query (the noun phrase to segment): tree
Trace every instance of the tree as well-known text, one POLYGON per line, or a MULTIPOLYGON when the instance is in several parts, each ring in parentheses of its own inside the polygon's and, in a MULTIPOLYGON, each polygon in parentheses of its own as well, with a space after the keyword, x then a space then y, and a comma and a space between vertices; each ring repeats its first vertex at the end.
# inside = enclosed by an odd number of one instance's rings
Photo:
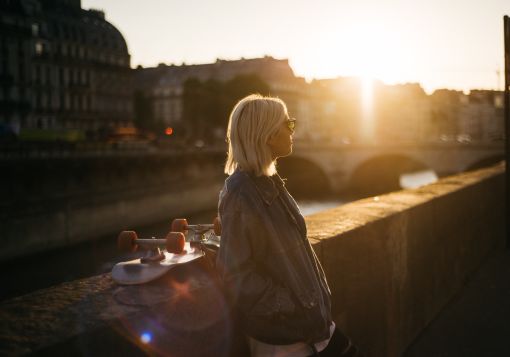
POLYGON ((252 93, 259 93, 265 95, 269 95, 269 86, 261 79, 255 75, 239 75, 226 82, 221 82, 215 79, 209 79, 203 82, 195 78, 190 78, 184 82, 183 99, 183 120, 192 132, 192 137, 201 139, 205 141, 214 140, 212 132, 218 129, 226 130, 229 115, 233 107, 238 100, 252 93))
POLYGON ((158 133, 162 130, 164 125, 156 120, 154 116, 153 109, 151 103, 148 98, 144 95, 142 91, 138 90, 134 92, 134 98, 133 102, 134 110, 134 120, 135 126, 139 129, 143 131, 149 131, 158 133))

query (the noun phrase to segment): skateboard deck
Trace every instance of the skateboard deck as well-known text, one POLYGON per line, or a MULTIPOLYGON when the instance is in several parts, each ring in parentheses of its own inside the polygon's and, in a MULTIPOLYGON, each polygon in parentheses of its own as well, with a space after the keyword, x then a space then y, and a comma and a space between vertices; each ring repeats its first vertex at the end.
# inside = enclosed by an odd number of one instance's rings
POLYGON ((165 259, 157 262, 142 263, 140 258, 129 261, 117 263, 112 270, 112 277, 115 282, 124 285, 128 285, 143 284, 159 278, 175 266, 193 261, 205 255, 203 251, 198 247, 191 247, 188 241, 186 242, 184 248, 184 253, 178 254, 170 253, 164 250, 165 259))

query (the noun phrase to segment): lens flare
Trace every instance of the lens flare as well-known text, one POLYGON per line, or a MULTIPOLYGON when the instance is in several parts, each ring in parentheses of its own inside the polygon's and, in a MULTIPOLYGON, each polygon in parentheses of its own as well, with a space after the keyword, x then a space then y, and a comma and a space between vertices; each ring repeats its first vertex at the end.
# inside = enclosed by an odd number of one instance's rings
POLYGON ((134 317, 123 316, 112 326, 119 334, 135 344, 148 355, 174 356, 188 350, 192 355, 227 357, 236 335, 234 330, 233 317, 222 291, 200 267, 187 263, 181 270, 175 269, 174 274, 169 273, 157 284, 140 286, 124 287, 115 294, 116 300, 137 309, 143 309, 143 314, 138 314, 134 317))
POLYGON ((152 338, 152 334, 149 332, 145 332, 141 334, 140 339, 142 343, 147 344, 151 342, 152 338))

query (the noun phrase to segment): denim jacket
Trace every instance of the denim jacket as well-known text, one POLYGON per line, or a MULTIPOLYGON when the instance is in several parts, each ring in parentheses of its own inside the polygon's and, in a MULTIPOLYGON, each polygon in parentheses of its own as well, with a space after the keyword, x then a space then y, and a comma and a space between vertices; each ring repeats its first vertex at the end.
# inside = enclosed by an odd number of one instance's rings
POLYGON ((217 258, 217 269, 225 285, 227 295, 236 308, 242 326, 246 334, 260 341, 271 344, 289 344, 297 342, 313 343, 329 338, 329 327, 331 323, 331 294, 322 268, 306 236, 306 225, 297 205, 286 189, 279 175, 257 177, 241 170, 237 171, 226 179, 224 187, 220 194, 219 213, 222 226, 221 244, 217 258))

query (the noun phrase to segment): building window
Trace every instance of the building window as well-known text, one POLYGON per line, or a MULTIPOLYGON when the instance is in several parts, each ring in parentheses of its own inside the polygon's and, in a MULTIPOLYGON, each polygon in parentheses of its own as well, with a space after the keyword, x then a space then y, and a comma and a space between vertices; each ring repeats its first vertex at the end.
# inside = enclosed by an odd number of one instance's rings
POLYGON ((19 95, 18 88, 16 86, 12 86, 10 92, 10 99, 14 101, 18 101, 19 99, 19 95))
POLYGON ((69 84, 69 70, 68 68, 64 68, 64 84, 69 84))
POLYGON ((83 85, 87 84, 86 75, 87 75, 87 71, 86 70, 82 70, 84 71, 81 71, 81 84, 85 84, 83 85))
POLYGON ((40 96, 42 97, 41 100, 41 105, 42 109, 47 109, 48 105, 47 107, 47 103, 48 97, 47 99, 47 94, 44 93, 40 96))
POLYGON ((58 110, 60 105, 59 101, 60 99, 59 95, 57 91, 54 91, 52 95, 52 101, 53 99, 52 105, 52 109, 54 110, 58 110))
POLYGON ((53 83, 51 76, 52 78, 51 74, 52 75, 51 67, 48 66, 46 69, 46 81, 48 84, 52 84, 52 81, 53 83))
POLYGON ((39 108, 37 109, 41 108, 41 96, 39 92, 37 92, 36 95, 36 108, 39 108))
POLYGON ((43 46, 42 42, 38 41, 35 44, 35 52, 37 56, 42 55, 44 50, 44 46, 43 46))
POLYGON ((38 68, 40 68, 40 82, 41 84, 45 84, 46 82, 46 73, 45 68, 46 67, 42 66, 38 68))
POLYGON ((35 66, 34 67, 34 81, 37 85, 40 81, 40 70, 38 65, 37 65, 35 66))
POLYGON ((21 58, 22 57, 24 56, 24 45, 23 41, 19 40, 21 41, 18 41, 18 52, 21 58))
POLYGON ((73 107, 75 111, 80 111, 81 109, 80 95, 76 94, 71 97, 73 97, 73 101, 72 106, 73 107))
POLYGON ((39 24, 35 23, 33 23, 32 26, 32 35, 35 36, 39 36, 39 24))
POLYGON ((18 75, 21 82, 22 80, 22 83, 25 79, 25 69, 24 64, 22 60, 21 59, 18 65, 18 75))

